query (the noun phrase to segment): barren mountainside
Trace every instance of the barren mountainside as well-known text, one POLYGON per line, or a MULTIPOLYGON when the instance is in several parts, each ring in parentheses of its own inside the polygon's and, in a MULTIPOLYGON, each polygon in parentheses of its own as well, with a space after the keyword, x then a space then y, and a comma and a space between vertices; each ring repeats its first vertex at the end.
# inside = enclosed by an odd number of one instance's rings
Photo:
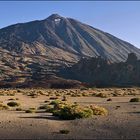
POLYGON ((1 76, 0 80, 0 84, 17 84, 21 84, 34 81, 39 79, 43 81, 49 75, 55 75, 56 72, 59 71, 59 68, 70 66, 74 64, 84 57, 88 58, 91 57, 96 57, 100 56, 106 59, 111 62, 115 62, 126 61, 128 53, 134 52, 140 59, 140 50, 134 46, 129 43, 122 40, 105 32, 101 31, 90 26, 80 22, 74 19, 62 17, 56 14, 54 14, 43 20, 38 20, 26 23, 20 23, 13 25, 0 29, 0 64, 1 70, 0 72, 1 76))

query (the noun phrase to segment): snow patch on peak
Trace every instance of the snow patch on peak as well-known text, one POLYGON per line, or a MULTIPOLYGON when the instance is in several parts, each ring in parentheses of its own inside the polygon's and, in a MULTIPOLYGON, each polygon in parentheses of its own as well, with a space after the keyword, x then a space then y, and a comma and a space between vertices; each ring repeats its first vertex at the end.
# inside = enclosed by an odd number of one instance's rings
POLYGON ((54 19, 54 20, 56 24, 60 22, 61 19, 59 18, 58 18, 54 19))

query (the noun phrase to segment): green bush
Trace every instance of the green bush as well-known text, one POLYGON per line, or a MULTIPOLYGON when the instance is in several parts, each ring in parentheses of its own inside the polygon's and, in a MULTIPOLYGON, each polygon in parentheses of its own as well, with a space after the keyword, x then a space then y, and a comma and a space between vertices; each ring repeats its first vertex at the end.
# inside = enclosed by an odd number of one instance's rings
POLYGON ((8 102, 7 105, 11 107, 19 106, 20 104, 16 102, 8 102))
POLYGON ((131 101, 129 102, 140 102, 140 98, 133 98, 129 100, 131 101))
POLYGON ((93 113, 91 109, 87 107, 83 107, 73 104, 59 104, 56 106, 54 106, 53 115, 56 116, 57 116, 61 119, 70 120, 84 118, 92 117, 93 113))
POLYGON ((56 100, 52 102, 51 106, 48 106, 48 110, 45 111, 50 112, 55 116, 59 117, 60 119, 69 120, 84 118, 88 118, 93 116, 94 115, 107 115, 108 113, 108 112, 105 108, 98 106, 93 105, 89 106, 81 106, 77 104, 69 104, 65 102, 62 102, 58 100, 56 100))

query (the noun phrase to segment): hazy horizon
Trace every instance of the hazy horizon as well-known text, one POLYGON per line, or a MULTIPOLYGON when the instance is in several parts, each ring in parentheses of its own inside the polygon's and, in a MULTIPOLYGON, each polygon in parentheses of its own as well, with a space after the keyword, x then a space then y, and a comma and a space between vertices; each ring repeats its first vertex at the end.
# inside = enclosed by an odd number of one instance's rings
POLYGON ((41 20, 46 18, 52 14, 56 13, 62 16, 66 17, 70 17, 78 20, 82 22, 109 33, 136 46, 140 48, 140 39, 139 41, 140 31, 138 30, 140 19, 139 20, 140 15, 140 2, 132 2, 127 1, 123 2, 112 1, 108 2, 107 1, 101 2, 102 1, 96 2, 84 2, 80 1, 74 2, 75 1, 67 2, 52 2, 48 1, 44 2, 31 1, 21 2, 16 1, 14 2, 10 2, 6 1, 8 2, 0 2, 0 11, 1 13, 0 18, 3 19, 0 24, 0 29, 7 26, 18 23, 22 23, 29 22, 35 20, 41 20))

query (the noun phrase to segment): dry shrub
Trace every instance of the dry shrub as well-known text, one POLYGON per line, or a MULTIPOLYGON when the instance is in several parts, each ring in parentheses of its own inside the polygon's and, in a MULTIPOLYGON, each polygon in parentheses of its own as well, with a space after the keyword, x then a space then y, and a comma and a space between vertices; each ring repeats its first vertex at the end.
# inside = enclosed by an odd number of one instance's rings
POLYGON ((37 93, 41 95, 47 95, 42 91, 40 89, 37 93))
POLYGON ((63 134, 67 134, 71 131, 64 129, 63 129, 59 131, 59 133, 63 134))
POLYGON ((110 98, 108 98, 107 101, 112 101, 112 99, 110 98))
POLYGON ((55 101, 51 101, 50 104, 51 105, 56 105, 62 102, 59 100, 53 100, 55 101))
POLYGON ((87 97, 85 96, 90 96, 86 93, 82 93, 82 96, 87 97))
POLYGON ((16 111, 22 111, 22 108, 16 108, 16 111))
POLYGON ((10 98, 7 100, 16 100, 14 98, 10 98))
POLYGON ((46 104, 41 106, 37 109, 47 109, 48 108, 48 104, 46 104))
POLYGON ((62 101, 67 101, 67 97, 65 96, 63 96, 62 101))
POLYGON ((140 98, 133 98, 129 100, 131 101, 129 102, 140 102, 140 98))
POLYGON ((8 102, 7 105, 11 107, 15 107, 21 105, 19 103, 12 101, 13 102, 8 102))
POLYGON ((46 112, 51 113, 53 112, 54 107, 51 105, 47 105, 46 108, 46 112))
POLYGON ((24 112, 26 113, 36 113, 36 108, 29 108, 29 109, 24 112))
POLYGON ((95 97, 107 98, 108 97, 107 94, 103 93, 99 93, 95 95, 97 96, 95 97))
POLYGON ((49 103, 50 101, 49 100, 45 100, 44 103, 49 103))
POLYGON ((91 109, 86 107, 82 107, 74 104, 58 104, 58 105, 54 107, 53 114, 55 116, 57 116, 61 119, 70 120, 83 118, 87 118, 92 117, 92 113, 93 114, 91 109))
POLYGON ((69 120, 84 118, 88 118, 93 116, 94 115, 107 115, 108 113, 108 112, 105 108, 98 106, 81 106, 77 104, 71 104, 59 102, 56 102, 56 104, 54 104, 54 109, 53 107, 52 112, 54 116, 58 116, 60 119, 69 120))
POLYGON ((0 93, 0 96, 4 96, 5 94, 4 93, 0 93))
POLYGON ((31 92, 27 94, 27 96, 31 96, 31 98, 37 98, 39 95, 36 93, 31 92))
POLYGON ((9 107, 5 105, 1 104, 0 105, 0 110, 5 110, 9 109, 9 107))
POLYGON ((92 110, 93 111, 93 115, 108 115, 108 110, 103 107, 95 105, 91 105, 90 107, 92 110))
POLYGON ((50 97, 50 100, 54 100, 58 99, 58 97, 50 97))

